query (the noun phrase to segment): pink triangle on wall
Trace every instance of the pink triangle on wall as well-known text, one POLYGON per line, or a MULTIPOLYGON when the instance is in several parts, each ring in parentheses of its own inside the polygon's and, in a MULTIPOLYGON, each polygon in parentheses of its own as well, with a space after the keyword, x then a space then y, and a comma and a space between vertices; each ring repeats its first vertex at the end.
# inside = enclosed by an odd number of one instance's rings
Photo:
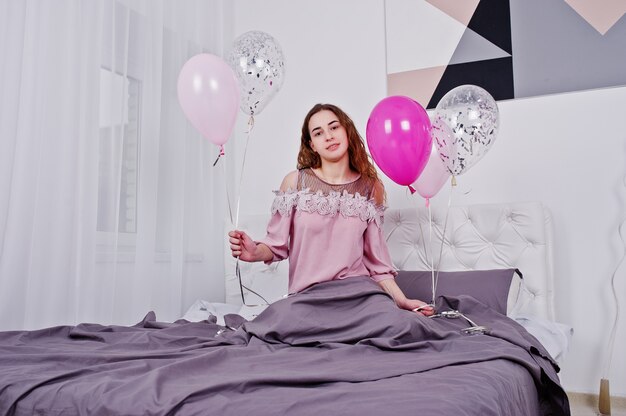
POLYGON ((587 22, 603 36, 626 12, 626 1, 622 0, 605 0, 601 1, 593 0, 564 0, 571 7, 587 22))
POLYGON ((435 91, 440 81, 447 66, 434 67, 409 71, 388 74, 387 79, 387 92, 389 96, 394 95, 402 95, 407 96, 418 102, 422 107, 426 108, 435 91))

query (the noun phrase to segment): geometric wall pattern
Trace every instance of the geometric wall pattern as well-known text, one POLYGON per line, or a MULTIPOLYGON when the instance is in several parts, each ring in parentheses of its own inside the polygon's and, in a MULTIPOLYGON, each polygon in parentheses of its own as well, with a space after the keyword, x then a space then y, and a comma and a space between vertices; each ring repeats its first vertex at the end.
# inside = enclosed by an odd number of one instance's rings
POLYGON ((462 84, 474 84, 486 89, 496 100, 500 100, 626 85, 626 0, 385 0, 388 95, 405 95, 414 99, 426 108, 433 108, 448 91, 462 84))

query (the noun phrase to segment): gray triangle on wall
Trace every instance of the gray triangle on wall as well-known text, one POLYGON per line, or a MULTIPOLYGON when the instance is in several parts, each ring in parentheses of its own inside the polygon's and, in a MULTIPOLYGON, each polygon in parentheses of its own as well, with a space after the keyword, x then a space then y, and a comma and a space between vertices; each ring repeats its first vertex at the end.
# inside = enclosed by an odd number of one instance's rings
POLYGON ((499 58, 510 57, 511 55, 488 40, 478 34, 471 29, 467 28, 461 38, 453 55, 448 65, 495 59, 499 58))

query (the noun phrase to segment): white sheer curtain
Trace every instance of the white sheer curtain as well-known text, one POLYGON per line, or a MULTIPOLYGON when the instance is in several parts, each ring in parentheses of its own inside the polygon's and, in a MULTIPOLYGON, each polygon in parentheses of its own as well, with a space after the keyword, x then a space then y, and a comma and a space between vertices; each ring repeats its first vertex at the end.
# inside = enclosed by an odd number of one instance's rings
POLYGON ((155 310, 159 320, 175 320, 196 298, 223 301, 222 220, 225 216, 223 170, 210 166, 217 155, 217 149, 198 135, 183 116, 176 98, 176 81, 180 67, 190 57, 201 51, 222 54, 222 0, 153 1, 75 0, 1 0, 0 5, 0 245, 0 329, 26 329, 82 322, 131 324, 140 320, 147 311, 155 310))

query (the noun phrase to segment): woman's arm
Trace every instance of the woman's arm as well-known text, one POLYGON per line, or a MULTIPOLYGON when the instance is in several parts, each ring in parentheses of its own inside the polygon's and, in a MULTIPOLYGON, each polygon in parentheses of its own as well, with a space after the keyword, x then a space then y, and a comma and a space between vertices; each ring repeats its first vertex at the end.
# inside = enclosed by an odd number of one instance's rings
MULTIPOLYGON (((228 233, 231 251, 232 256, 246 262, 254 262, 263 261, 267 263, 284 259, 288 257, 288 246, 290 223, 290 216, 284 217, 279 213, 275 213, 273 217, 271 218, 267 228, 267 234, 264 240, 260 242, 256 242, 249 237, 245 232, 238 230, 233 230, 228 233)), ((280 189, 282 192, 295 191, 297 185, 298 171, 293 171, 286 175, 281 184, 280 189)))
MULTIPOLYGON (((390 274, 385 272, 385 266, 389 269, 393 269, 387 246, 385 240, 379 227, 374 224, 370 224, 365 234, 364 252, 367 266, 371 273, 380 273, 379 277, 374 279, 382 288, 386 292, 393 298, 397 306, 404 309, 421 313, 424 315, 429 316, 434 313, 434 309, 421 300, 412 299, 408 299, 397 284, 394 278, 395 271, 390 274)), ((382 206, 385 201, 385 191, 382 182, 378 181, 374 185, 372 197, 376 205, 382 206)))

